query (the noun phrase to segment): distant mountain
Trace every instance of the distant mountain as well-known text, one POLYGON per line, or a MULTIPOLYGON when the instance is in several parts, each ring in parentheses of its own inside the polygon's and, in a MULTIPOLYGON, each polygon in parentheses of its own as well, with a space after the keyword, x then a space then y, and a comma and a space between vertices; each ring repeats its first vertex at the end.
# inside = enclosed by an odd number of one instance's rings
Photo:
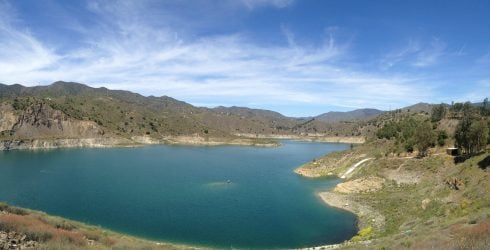
POLYGON ((268 110, 258 109, 254 109, 243 107, 239 107, 235 106, 229 107, 219 106, 214 108, 211 110, 224 114, 232 114, 239 115, 241 116, 250 118, 255 117, 267 117, 273 119, 295 119, 293 118, 289 118, 277 112, 268 110))
POLYGON ((434 105, 434 104, 425 103, 421 102, 413 105, 402 108, 401 110, 407 112, 413 113, 417 113, 424 112, 429 113, 431 112, 434 105))
POLYGON ((139 94, 120 90, 110 90, 106 88, 93 88, 79 83, 59 81, 45 86, 26 87, 21 85, 6 85, 0 84, 0 138, 7 139, 59 138, 93 137, 102 136, 129 138, 136 136, 146 136, 157 138, 168 136, 196 135, 220 137, 229 137, 238 134, 259 134, 296 135, 308 133, 328 135, 350 136, 358 133, 356 126, 334 125, 319 120, 300 118, 292 118, 273 111, 240 107, 221 107, 212 108, 196 107, 188 103, 166 96, 157 97, 153 96, 146 97, 139 94))
POLYGON ((315 119, 326 122, 330 123, 346 121, 355 121, 371 119, 384 112, 380 110, 376 109, 359 109, 355 110, 346 112, 330 112, 319 115, 315 117, 315 119))

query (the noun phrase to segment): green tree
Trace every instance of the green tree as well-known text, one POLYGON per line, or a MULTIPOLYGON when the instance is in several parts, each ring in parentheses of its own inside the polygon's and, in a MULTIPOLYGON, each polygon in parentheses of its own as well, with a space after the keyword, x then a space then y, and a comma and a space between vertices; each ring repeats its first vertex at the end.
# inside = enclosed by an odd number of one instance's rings
POLYGON ((463 109, 463 104, 461 103, 453 103, 450 108, 450 111, 453 112, 461 112, 463 109))
POLYGON ((490 105, 488 101, 488 98, 485 98, 482 104, 481 108, 481 112, 480 112, 482 116, 489 116, 490 114, 490 105))
POLYGON ((432 128, 431 124, 428 122, 423 122, 417 125, 414 135, 414 140, 415 146, 419 152, 419 155, 422 157, 426 156, 429 148, 434 146, 436 139, 436 135, 432 128))
POLYGON ((440 105, 436 105, 432 108, 431 121, 433 122, 437 122, 445 118, 447 111, 447 109, 445 105, 441 103, 440 105))
POLYGON ((446 140, 448 137, 448 135, 446 131, 444 130, 440 130, 439 132, 438 130, 437 141, 438 145, 440 146, 444 146, 446 144, 446 140))
POLYGON ((467 154, 474 154, 479 152, 485 148, 488 142, 489 130, 488 123, 484 120, 477 116, 471 114, 469 115, 465 115, 458 125, 455 132, 455 136, 456 146, 460 149, 462 153, 467 154))
POLYGON ((376 134, 379 139, 384 139, 382 138, 389 139, 396 138, 398 134, 399 127, 397 123, 393 122, 388 122, 390 123, 386 123, 382 128, 378 130, 376 134))
POLYGON ((477 108, 472 104, 469 102, 467 102, 463 104, 463 106, 462 111, 464 116, 469 117, 473 117, 479 113, 477 108))
POLYGON ((479 120, 472 123, 469 130, 469 137, 471 141, 472 147, 474 153, 478 153, 486 148, 489 131, 489 129, 486 121, 482 120, 479 120))

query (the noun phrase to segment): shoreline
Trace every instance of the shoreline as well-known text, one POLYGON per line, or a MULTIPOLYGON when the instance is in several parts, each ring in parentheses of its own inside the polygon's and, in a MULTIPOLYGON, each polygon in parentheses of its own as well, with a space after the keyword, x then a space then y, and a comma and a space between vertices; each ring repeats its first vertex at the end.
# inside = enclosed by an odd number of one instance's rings
POLYGON ((285 139, 312 142, 341 143, 351 143, 355 144, 362 143, 363 138, 339 137, 314 137, 290 135, 278 135, 274 136, 268 135, 259 135, 255 137, 247 137, 248 134, 242 134, 232 138, 220 137, 186 136, 166 136, 161 138, 157 138, 146 136, 134 136, 130 138, 109 137, 91 138, 54 138, 14 139, 4 139, 0 140, 0 151, 17 150, 36 150, 49 149, 72 148, 100 148, 123 147, 139 147, 147 145, 177 145, 200 146, 222 146, 226 145, 239 146, 270 147, 276 147, 281 145, 277 140, 285 139))
POLYGON ((210 137, 188 136, 170 137, 170 136, 161 138, 161 139, 143 136, 137 136, 130 139, 126 138, 109 137, 97 138, 74 138, 52 139, 8 139, 0 140, 0 151, 19 150, 37 150, 50 149, 73 148, 106 148, 129 147, 140 147, 148 145, 178 145, 201 146, 218 146, 227 145, 244 146, 267 147, 275 147, 280 146, 280 143, 273 141, 262 141, 252 138, 226 138, 210 137))
POLYGON ((355 136, 332 136, 320 134, 296 135, 290 135, 282 134, 284 135, 272 134, 257 134, 241 133, 237 133, 236 136, 241 136, 250 138, 265 139, 285 139, 302 141, 313 142, 337 143, 339 143, 363 144, 365 141, 365 137, 355 136))
MULTIPOLYGON (((129 138, 116 138, 112 137, 102 138, 54 139, 6 140, 0 140, 0 150, 4 151, 15 150, 34 150, 72 148, 100 148, 123 147, 140 147, 148 145, 174 145, 207 146, 234 145, 245 146, 268 147, 275 147, 281 145, 277 142, 261 142, 254 138, 243 137, 235 138, 217 138, 194 136, 170 136, 159 139, 146 136, 138 136, 129 138), (9 144, 7 148, 4 145, 9 144)), ((357 218, 357 231, 370 224, 370 214, 376 213, 372 209, 353 200, 346 195, 326 191, 315 193, 328 206, 344 210, 354 214, 357 218)), ((308 247, 303 249, 332 249, 344 246, 352 240, 350 239, 342 243, 328 245, 308 247)), ((277 136, 273 138, 267 137, 260 137, 257 139, 285 139, 307 141, 312 142, 307 137, 293 136, 277 136)), ((151 242, 157 246, 165 245, 180 246, 171 242, 162 242, 140 239, 151 242)), ((335 138, 335 140, 324 141, 326 142, 337 143, 344 143, 341 138, 335 138)), ((202 247, 190 246, 194 249, 199 249, 202 247)), ((383 216, 379 214, 376 218, 380 217, 384 220, 383 216)))
POLYGON ((343 194, 337 193, 330 191, 326 191, 317 193, 323 202, 329 206, 347 211, 352 213, 356 215, 358 220, 357 223, 358 231, 369 226, 379 229, 383 227, 384 223, 385 217, 371 207, 353 199, 349 194, 343 194))
POLYGON ((310 247, 302 249, 335 249, 345 247, 354 244, 371 242, 370 240, 366 241, 359 241, 359 236, 362 231, 366 230, 379 232, 384 230, 385 224, 385 216, 375 209, 363 202, 362 197, 351 193, 343 193, 336 190, 342 183, 346 183, 345 174, 351 169, 373 158, 368 158, 363 154, 356 156, 349 153, 345 155, 341 156, 341 160, 322 162, 313 161, 305 164, 295 169, 294 172, 301 177, 310 178, 319 178, 327 176, 335 177, 342 181, 332 188, 324 191, 316 192, 315 195, 327 206, 349 212, 355 215, 357 220, 357 235, 341 243, 310 247), (355 159, 356 163, 352 165, 348 159, 355 159), (343 164, 345 162, 350 164, 343 164), (314 166, 308 168, 307 166, 314 166))
MULTIPOLYGON (((357 220, 357 232, 359 233, 362 229, 370 227, 374 227, 378 230, 384 227, 385 217, 381 214, 369 206, 365 205, 358 201, 355 201, 349 194, 345 194, 335 193, 332 191, 322 191, 315 194, 321 199, 324 204, 333 208, 340 209, 351 213, 355 215, 357 220)), ((311 250, 334 249, 345 247, 354 244, 352 239, 357 236, 352 236, 354 237, 345 241, 341 243, 324 245, 301 248, 303 250, 311 250)), ((355 242, 358 243, 370 243, 371 239, 366 241, 361 241, 355 242)))

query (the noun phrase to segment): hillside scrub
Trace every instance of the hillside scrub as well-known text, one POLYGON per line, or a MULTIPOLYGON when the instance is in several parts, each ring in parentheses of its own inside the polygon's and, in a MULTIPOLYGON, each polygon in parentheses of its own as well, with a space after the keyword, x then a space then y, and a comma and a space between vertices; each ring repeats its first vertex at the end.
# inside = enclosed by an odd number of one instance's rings
POLYGON ((489 137, 490 129, 490 119, 488 116, 488 99, 485 99, 484 103, 480 109, 467 104, 464 104, 462 108, 462 118, 459 123, 456 129, 454 136, 456 144, 462 154, 471 155, 478 153, 486 149, 486 145, 490 143, 489 137))
MULTIPOLYGON (((375 122, 379 127, 374 138, 368 138, 366 143, 351 150, 329 154, 305 165, 295 171, 306 176, 321 176, 342 173, 357 160, 369 157, 376 158, 371 162, 353 172, 348 181, 338 185, 334 192, 339 195, 346 195, 348 199, 372 208, 386 218, 382 229, 374 227, 366 233, 371 225, 365 218, 359 217, 365 223, 358 235, 339 248, 344 249, 490 249, 490 199, 489 164, 488 139, 490 120, 485 109, 468 103, 457 103, 453 105, 436 105, 437 119, 431 114, 396 111, 376 118, 375 122), (353 189, 353 185, 368 177, 384 180, 381 188, 373 189, 368 192, 352 192, 345 194, 338 191, 353 189), (453 137, 456 144, 466 156, 464 162, 456 161, 457 157, 447 155, 443 146, 453 142, 453 137), (409 154, 414 149, 418 150, 421 157, 414 157, 409 154), (459 142, 457 136, 462 136, 466 145, 459 142)), ((340 204, 340 208, 348 209, 352 204, 340 204)))
POLYGON ((420 156, 426 156, 427 150, 435 145, 437 137, 436 131, 434 131, 432 124, 423 117, 406 117, 396 121, 391 121, 387 123, 381 128, 380 128, 376 134, 379 139, 395 140, 395 146, 392 151, 394 153, 406 152, 411 153, 416 149, 418 150, 420 156))
MULTIPOLYGON (((97 227, 89 226, 81 223, 47 215, 43 213, 26 209, 13 207, 4 203, 0 203, 0 234, 14 236, 17 244, 24 243, 35 246, 34 249, 140 249, 196 249, 191 247, 152 242, 139 239, 105 230, 97 227)), ((0 242, 0 248, 4 247, 1 244, 6 242, 0 242)))
MULTIPOLYGON (((352 120, 329 122, 314 118, 291 118, 272 111, 239 107, 221 107, 211 108, 199 107, 165 96, 158 97, 141 95, 127 91, 111 90, 104 88, 92 88, 82 84, 70 82, 57 82, 46 86, 26 87, 19 85, 0 85, 2 89, 0 96, 0 139, 3 141, 41 139, 45 138, 53 139, 94 138, 104 137, 130 139, 134 137, 150 137, 153 141, 184 136, 200 137, 209 139, 218 138, 222 141, 230 139, 242 139, 241 135, 247 134, 256 139, 264 135, 281 136, 296 136, 325 138, 330 137, 351 137, 362 138, 373 133, 375 127, 361 119, 359 122, 352 120), (69 122, 71 126, 64 126, 69 122)), ((360 114, 366 116, 370 114, 360 114)))

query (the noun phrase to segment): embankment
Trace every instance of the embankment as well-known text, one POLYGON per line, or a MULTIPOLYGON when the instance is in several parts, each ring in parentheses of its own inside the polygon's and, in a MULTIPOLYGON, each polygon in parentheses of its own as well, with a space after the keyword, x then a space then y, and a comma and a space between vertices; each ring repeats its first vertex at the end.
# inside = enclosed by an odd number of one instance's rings
POLYGON ((365 142, 365 137, 355 136, 328 136, 319 134, 301 135, 276 134, 257 134, 241 133, 237 133, 236 136, 241 136, 250 138, 269 139, 284 139, 297 140, 315 142, 338 143, 342 143, 361 144, 365 142))
POLYGON ((146 145, 159 144, 194 145, 199 146, 237 145, 246 146, 269 147, 279 146, 280 144, 275 141, 266 139, 244 138, 214 138, 195 136, 168 136, 160 138, 155 138, 147 136, 136 136, 129 138, 105 137, 88 138, 44 139, 12 139, 0 140, 0 150, 28 150, 45 149, 68 148, 87 147, 94 148, 117 147, 134 147, 146 145))

